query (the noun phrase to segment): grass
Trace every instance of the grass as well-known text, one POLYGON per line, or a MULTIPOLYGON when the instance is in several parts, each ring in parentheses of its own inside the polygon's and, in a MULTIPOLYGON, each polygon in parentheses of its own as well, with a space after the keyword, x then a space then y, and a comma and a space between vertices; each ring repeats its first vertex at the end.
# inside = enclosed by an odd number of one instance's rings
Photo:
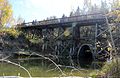
MULTIPOLYGON (((50 70, 55 68, 55 66, 53 64, 50 66, 51 63, 45 63, 45 60, 43 61, 44 63, 42 64, 43 63, 39 60, 33 61, 35 60, 31 61, 30 61, 26 60, 28 61, 24 61, 18 62, 29 71, 33 78, 34 77, 57 77, 62 76, 60 71, 58 69, 52 70, 50 70)), ((87 77, 91 77, 96 78, 98 76, 102 76, 106 74, 107 72, 111 71, 111 69, 117 64, 113 61, 108 63, 107 61, 105 64, 102 68, 98 69, 94 69, 90 68, 86 69, 81 69, 78 71, 79 70, 74 70, 71 68, 69 68, 61 67, 62 71, 67 75, 64 76, 72 76, 87 77)), ((15 76, 28 77, 28 73, 19 67, 14 65, 3 62, 4 63, 0 62, 0 76, 15 76)))
MULTIPOLYGON (((23 66, 29 71, 33 78, 34 77, 57 77, 62 76, 58 69, 49 71, 48 70, 52 69, 50 68, 49 68, 45 65, 42 66, 40 63, 40 65, 36 65, 32 66, 34 65, 23 64, 22 66, 23 66)), ((0 66, 0 76, 4 76, 2 75, 7 76, 15 76, 28 77, 28 73, 19 67, 14 65, 5 63, 1 63, 0 66)), ((67 75, 64 76, 74 76, 85 77, 92 76, 92 77, 98 73, 98 71, 91 69, 86 69, 78 71, 79 70, 75 70, 71 72, 72 69, 70 68, 62 68, 63 72, 67 75)), ((52 68, 55 68, 53 65, 52 68)))
POLYGON ((104 76, 104 75, 107 76, 109 74, 109 76, 111 76, 111 77, 113 76, 114 77, 117 78, 117 77, 120 77, 120 75, 118 76, 118 73, 120 73, 119 69, 120 70, 120 67, 119 66, 120 64, 119 63, 120 62, 120 59, 118 58, 118 64, 115 57, 112 61, 109 62, 105 62, 105 65, 100 70, 98 70, 98 73, 95 73, 95 72, 91 73, 92 75, 91 76, 93 77, 96 78, 97 76, 104 76), (114 71, 113 69, 117 68, 117 71, 114 71), (112 71, 113 73, 111 73, 112 71), (111 73, 111 74, 110 73, 111 73))

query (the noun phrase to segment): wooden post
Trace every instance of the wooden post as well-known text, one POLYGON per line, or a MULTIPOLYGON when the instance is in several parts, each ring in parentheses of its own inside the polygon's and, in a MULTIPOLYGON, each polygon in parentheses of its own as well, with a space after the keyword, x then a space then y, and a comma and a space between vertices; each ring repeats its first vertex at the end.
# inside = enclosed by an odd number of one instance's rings
POLYGON ((73 28, 72 33, 72 37, 73 47, 72 51, 75 53, 71 53, 75 56, 77 56, 78 48, 78 46, 80 42, 80 28, 81 27, 77 26, 77 23, 73 23, 72 26, 72 30, 73 28))

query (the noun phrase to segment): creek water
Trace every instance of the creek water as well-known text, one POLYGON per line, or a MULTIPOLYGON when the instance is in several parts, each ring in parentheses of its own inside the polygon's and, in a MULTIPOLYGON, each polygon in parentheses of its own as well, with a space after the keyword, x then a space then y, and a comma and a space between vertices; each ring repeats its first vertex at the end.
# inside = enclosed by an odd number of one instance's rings
MULTIPOLYGON (((102 62, 95 61, 88 59, 90 60, 82 59, 75 59, 65 58, 61 58, 55 59, 51 61, 47 59, 42 59, 38 57, 36 58, 32 58, 34 57, 30 58, 26 57, 27 58, 21 58, 12 60, 12 58, 10 61, 20 65, 27 69, 31 75, 31 76, 36 77, 53 77, 68 76, 84 76, 84 77, 88 75, 89 73, 99 69, 101 69, 101 67, 102 67, 104 63, 102 62), (61 68, 62 72, 60 70, 61 68), (64 76, 63 74, 64 72, 64 76)), ((6 62, 2 61, 0 64, 0 75, 3 76, 1 75, 10 76, 17 76, 19 75, 23 77, 27 77, 29 76, 27 72, 18 66, 10 64, 9 64, 6 62)))

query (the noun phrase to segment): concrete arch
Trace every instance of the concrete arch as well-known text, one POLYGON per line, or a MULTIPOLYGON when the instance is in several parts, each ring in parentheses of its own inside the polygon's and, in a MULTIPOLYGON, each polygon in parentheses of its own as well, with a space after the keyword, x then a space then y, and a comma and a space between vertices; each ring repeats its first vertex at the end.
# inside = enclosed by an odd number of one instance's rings
POLYGON ((77 57, 79 60, 80 58, 87 59, 93 59, 93 58, 92 45, 88 44, 84 44, 79 48, 78 52, 77 57))
POLYGON ((93 59, 93 57, 92 46, 89 44, 84 44, 79 48, 77 56, 77 59, 78 57, 77 61, 80 66, 80 67, 84 68, 88 68, 91 67, 93 59))

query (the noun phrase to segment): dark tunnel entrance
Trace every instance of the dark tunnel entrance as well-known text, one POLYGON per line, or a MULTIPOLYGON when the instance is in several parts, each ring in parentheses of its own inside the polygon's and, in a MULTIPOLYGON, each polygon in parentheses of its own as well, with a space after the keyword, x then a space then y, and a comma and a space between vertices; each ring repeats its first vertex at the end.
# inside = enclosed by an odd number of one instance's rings
POLYGON ((89 68, 91 66, 93 59, 93 55, 89 45, 84 45, 79 49, 78 54, 78 61, 81 67, 84 68, 89 68))

